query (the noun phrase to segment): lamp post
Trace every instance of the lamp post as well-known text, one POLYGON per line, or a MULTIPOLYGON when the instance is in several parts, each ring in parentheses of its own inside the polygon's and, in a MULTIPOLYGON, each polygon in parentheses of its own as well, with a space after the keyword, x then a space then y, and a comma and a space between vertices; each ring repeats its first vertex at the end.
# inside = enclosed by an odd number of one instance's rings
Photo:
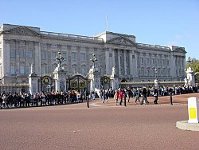
POLYGON ((90 61, 92 61, 92 66, 89 72, 90 72, 90 81, 91 79, 90 88, 90 92, 92 92, 93 99, 95 99, 94 95, 95 97, 94 93, 95 95, 95 71, 96 73, 95 63, 97 60, 97 59, 94 53, 93 53, 91 57, 90 61))
POLYGON ((56 57, 56 59, 58 63, 57 67, 56 68, 53 73, 54 74, 55 84, 55 90, 59 92, 61 92, 59 91, 63 89, 63 87, 64 87, 66 91, 66 87, 65 83, 66 85, 65 80, 65 78, 63 78, 64 71, 62 67, 61 66, 62 62, 64 61, 64 57, 62 56, 60 51, 59 51, 56 57))
POLYGON ((158 71, 156 67, 155 66, 154 71, 155 75, 154 84, 155 89, 158 89, 158 76, 157 78, 158 71))
POLYGON ((95 63, 97 60, 97 59, 94 53, 93 52, 91 59, 89 60, 91 60, 93 64, 92 68, 93 67, 94 70, 95 68, 95 63))
POLYGON ((17 82, 18 78, 17 75, 17 71, 15 71, 15 92, 17 92, 17 82))
POLYGON ((56 59, 58 63, 58 67, 61 67, 62 62, 64 61, 64 57, 62 56, 60 51, 59 50, 57 57, 56 55, 56 59))
POLYGON ((155 73, 155 78, 157 81, 157 76, 158 72, 157 68, 154 69, 155 73))

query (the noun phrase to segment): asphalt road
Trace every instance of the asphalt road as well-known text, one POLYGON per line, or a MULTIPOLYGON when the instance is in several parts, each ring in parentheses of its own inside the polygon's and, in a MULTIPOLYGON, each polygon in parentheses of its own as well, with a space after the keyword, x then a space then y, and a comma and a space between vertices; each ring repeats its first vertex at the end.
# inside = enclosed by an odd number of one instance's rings
POLYGON ((174 98, 174 105, 166 103, 168 99, 162 97, 160 104, 156 105, 152 104, 152 98, 149 105, 136 105, 133 101, 127 103, 127 107, 121 106, 116 106, 113 100, 110 101, 104 104, 99 101, 90 102, 90 108, 87 108, 85 103, 69 105, 43 107, 25 108, 20 109, 0 110, 0 150, 79 150, 132 150, 137 149, 141 150, 145 149, 150 150, 177 150, 199 150, 199 132, 181 130, 175 127, 176 121, 183 120, 188 120, 187 104, 185 104, 187 97, 195 96, 199 97, 199 94, 184 95, 174 98))

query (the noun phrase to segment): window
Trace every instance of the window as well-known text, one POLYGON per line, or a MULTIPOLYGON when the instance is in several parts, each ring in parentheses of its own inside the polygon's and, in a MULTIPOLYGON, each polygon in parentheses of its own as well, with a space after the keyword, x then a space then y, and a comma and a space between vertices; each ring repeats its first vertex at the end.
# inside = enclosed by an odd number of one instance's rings
POLYGON ((81 72, 79 72, 83 75, 87 74, 86 73, 86 65, 82 65, 81 68, 81 72))
POLYGON ((141 76, 145 75, 144 74, 144 68, 141 68, 141 76))
POLYGON ((15 58, 16 57, 16 53, 15 49, 11 49, 10 52, 10 56, 11 58, 15 58))
POLYGON ((145 63, 144 62, 143 58, 141 58, 141 64, 145 63))
POLYGON ((169 60, 167 60, 167 65, 169 65, 169 60))
POLYGON ((80 53, 80 61, 85 61, 86 59, 86 54, 84 53, 80 53))
POLYGON ((71 55, 71 57, 72 61, 76 61, 77 57, 77 53, 76 52, 72 52, 71 55))
POLYGON ((18 56, 19 58, 20 52, 17 48, 16 51, 16 56, 18 56))
POLYGON ((67 61, 67 53, 65 52, 63 52, 62 55, 64 59, 64 61, 67 61))
POLYGON ((10 67, 10 71, 11 75, 14 75, 15 73, 15 66, 12 64, 10 67))
POLYGON ((42 75, 48 74, 47 73, 47 65, 46 64, 42 64, 41 67, 42 75))
POLYGON ((46 51, 42 51, 41 54, 42 61, 43 60, 47 59, 46 58, 46 51))
POLYGON ((147 58, 147 64, 150 64, 150 60, 151 59, 147 58))
POLYGON ((20 74, 24 75, 25 73, 25 69, 24 65, 20 65, 20 74))
POLYGON ((32 50, 29 50, 25 51, 25 56, 28 58, 32 58, 33 57, 33 53, 32 50))
POLYGON ((22 58, 24 57, 24 50, 20 50, 19 53, 19 57, 22 58))
POLYGON ((77 66, 76 65, 72 65, 72 72, 74 75, 77 71, 77 67, 76 69, 77 66))
POLYGON ((51 59, 56 59, 57 53, 58 52, 52 52, 52 56, 51 59))
POLYGON ((25 66, 25 73, 26 75, 30 74, 30 70, 31 66, 25 66))
POLYGON ((71 45, 67 45, 67 49, 70 50, 71 50, 71 45))
POLYGON ((48 59, 51 59, 51 53, 50 52, 46 52, 48 53, 48 59))

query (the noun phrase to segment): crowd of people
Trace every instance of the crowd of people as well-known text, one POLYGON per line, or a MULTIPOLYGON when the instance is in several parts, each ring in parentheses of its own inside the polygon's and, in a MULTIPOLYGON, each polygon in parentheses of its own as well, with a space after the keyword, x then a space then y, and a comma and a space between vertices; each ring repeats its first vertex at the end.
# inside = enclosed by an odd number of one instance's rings
POLYGON ((96 96, 100 96, 99 97, 102 101, 104 103, 110 99, 110 98, 114 98, 116 102, 116 105, 123 105, 125 101, 126 102, 129 102, 133 100, 137 103, 143 105, 141 104, 145 104, 149 103, 147 99, 147 97, 152 96, 154 97, 154 104, 158 104, 158 97, 160 96, 164 96, 182 94, 197 92, 199 92, 199 87, 161 87, 157 89, 153 87, 143 87, 141 88, 129 87, 127 88, 120 88, 116 90, 108 89, 101 89, 98 94, 94 92, 89 93, 85 91, 81 93, 78 92, 74 90, 72 90, 65 92, 46 92, 36 93, 32 95, 28 93, 6 93, 4 92, 0 94, 0 108, 2 109, 11 108, 15 108, 41 106, 60 105, 74 103, 82 102, 88 98, 95 100, 96 96))
POLYGON ((83 93, 81 94, 74 90, 71 90, 67 92, 46 92, 36 93, 32 95, 28 93, 23 92, 19 93, 6 93, 4 92, 0 94, 0 107, 1 109, 10 108, 32 107, 37 106, 45 106, 66 104, 82 102, 85 98, 85 94, 83 93))
POLYGON ((119 88, 119 89, 114 91, 110 89, 100 91, 100 99, 101 97, 103 104, 106 100, 107 102, 109 98, 114 98, 116 102, 116 105, 121 105, 125 102, 127 101, 130 102, 130 99, 134 99, 136 104, 137 103, 143 104, 147 104, 149 103, 147 99, 147 97, 152 96, 154 97, 154 104, 158 104, 158 97, 161 96, 165 96, 174 95, 191 93, 195 92, 199 92, 199 87, 180 87, 182 86, 177 87, 173 86, 175 87, 160 87, 157 89, 156 89, 153 87, 146 87, 138 88, 132 87, 134 88, 127 87, 129 88, 119 88))

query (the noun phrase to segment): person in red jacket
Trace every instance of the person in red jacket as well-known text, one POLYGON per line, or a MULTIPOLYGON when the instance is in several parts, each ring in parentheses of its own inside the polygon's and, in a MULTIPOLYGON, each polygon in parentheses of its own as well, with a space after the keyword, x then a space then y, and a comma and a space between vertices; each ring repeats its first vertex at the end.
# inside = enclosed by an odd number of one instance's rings
POLYGON ((125 95, 125 94, 123 89, 120 89, 119 94, 120 104, 121 106, 125 95))

